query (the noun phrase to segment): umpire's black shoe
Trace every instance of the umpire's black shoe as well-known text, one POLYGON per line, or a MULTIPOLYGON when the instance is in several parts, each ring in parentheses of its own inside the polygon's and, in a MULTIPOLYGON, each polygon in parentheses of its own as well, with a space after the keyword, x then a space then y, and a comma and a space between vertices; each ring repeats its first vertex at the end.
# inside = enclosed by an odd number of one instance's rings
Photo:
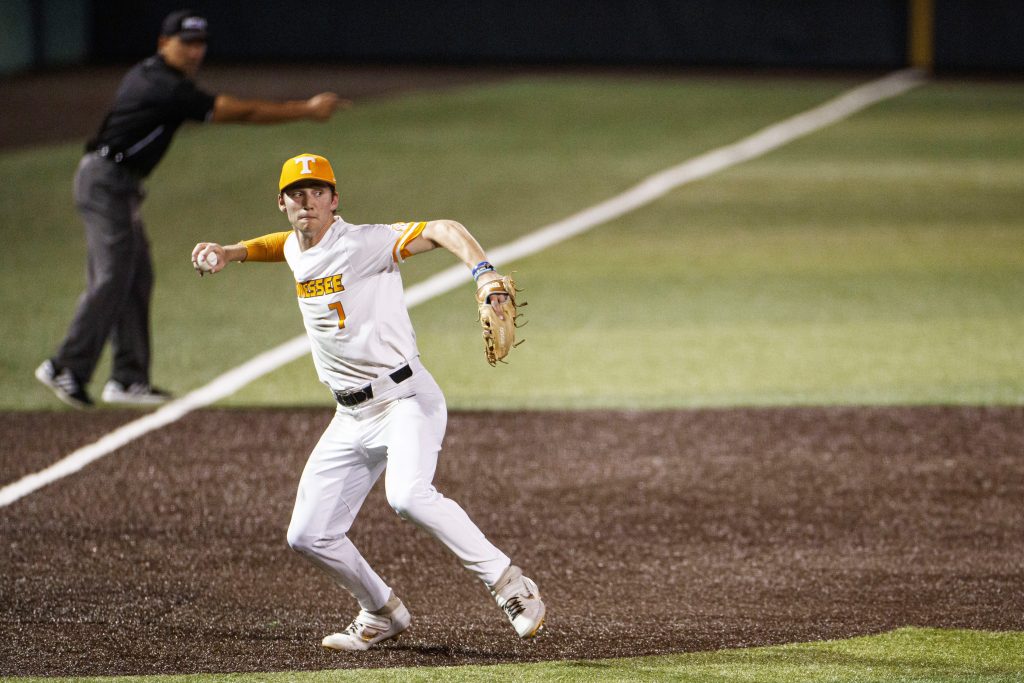
POLYGON ((59 371, 51 360, 46 360, 35 370, 35 377, 43 384, 52 390, 59 399, 70 406, 80 409, 85 409, 93 407, 94 403, 87 393, 84 387, 74 375, 69 368, 61 368, 59 371))
POLYGON ((138 382, 127 385, 112 379, 107 382, 102 392, 101 396, 104 402, 108 403, 149 406, 162 404, 170 400, 171 396, 169 392, 154 387, 147 383, 138 382))

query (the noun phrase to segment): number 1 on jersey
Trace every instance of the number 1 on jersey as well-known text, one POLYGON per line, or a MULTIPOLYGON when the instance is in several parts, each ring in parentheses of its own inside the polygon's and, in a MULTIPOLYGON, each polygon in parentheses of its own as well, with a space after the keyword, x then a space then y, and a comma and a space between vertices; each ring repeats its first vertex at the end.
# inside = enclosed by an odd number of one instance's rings
POLYGON ((329 308, 337 312, 339 319, 338 325, 339 329, 343 329, 345 326, 345 313, 341 302, 336 302, 328 304, 329 308))

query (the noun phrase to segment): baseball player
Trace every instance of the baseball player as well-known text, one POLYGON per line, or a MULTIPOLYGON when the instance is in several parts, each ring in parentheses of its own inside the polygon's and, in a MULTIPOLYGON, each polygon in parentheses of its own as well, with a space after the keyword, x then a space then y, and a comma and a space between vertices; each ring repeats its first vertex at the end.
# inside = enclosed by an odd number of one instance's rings
POLYGON ((231 261, 286 261, 294 274, 298 301, 319 379, 330 389, 337 403, 336 414, 313 450, 301 476, 287 538, 289 546, 313 562, 355 597, 361 610, 346 629, 323 638, 323 647, 356 652, 401 634, 412 623, 409 612, 387 583, 374 571, 346 535, 375 481, 384 473, 387 500, 399 516, 415 523, 443 543, 489 590, 521 638, 533 638, 544 624, 545 608, 536 584, 492 544, 458 504, 439 493, 432 484, 447 420, 446 402, 437 383, 421 362, 405 301, 399 267, 408 257, 442 246, 471 268, 489 307, 505 322, 515 313, 504 307, 515 294, 501 288, 502 278, 488 262, 481 246, 461 224, 448 220, 361 225, 350 224, 335 213, 340 202, 330 161, 316 154, 301 154, 284 162, 279 179, 278 206, 293 228, 226 246, 210 242, 197 243, 191 257, 199 274, 220 272, 231 261))
POLYGON ((168 14, 163 23, 156 54, 135 65, 121 81, 113 106, 94 138, 89 141, 76 173, 74 187, 75 203, 84 221, 87 249, 87 283, 65 337, 55 354, 38 366, 34 376, 60 399, 78 409, 94 405, 87 388, 108 338, 113 346, 111 375, 102 392, 104 402, 149 405, 166 402, 168 394, 150 384, 150 343, 149 310, 154 278, 148 242, 140 212, 144 193, 142 182, 161 161, 176 131, 186 121, 269 123, 307 119, 326 121, 338 107, 351 104, 332 93, 322 93, 305 100, 279 102, 210 94, 197 87, 193 80, 206 54, 207 20, 185 8, 168 14))

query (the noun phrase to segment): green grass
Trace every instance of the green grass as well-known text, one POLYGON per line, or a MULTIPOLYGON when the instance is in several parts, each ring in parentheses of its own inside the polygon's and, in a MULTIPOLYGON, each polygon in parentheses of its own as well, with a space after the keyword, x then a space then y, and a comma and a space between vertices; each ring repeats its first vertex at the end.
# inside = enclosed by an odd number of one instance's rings
MULTIPOLYGON (((600 406, 667 407, 691 405, 871 403, 1021 403, 1024 392, 1024 202, 1024 152, 1019 121, 1000 109, 982 124, 975 97, 985 100, 984 90, 932 85, 711 179, 679 189, 666 198, 556 249, 516 264, 527 287, 532 320, 517 365, 502 373, 502 388, 495 397, 471 381, 473 366, 456 364, 472 348, 459 342, 455 296, 416 312, 425 355, 440 354, 455 374, 449 394, 457 404, 499 406, 510 397, 529 396, 530 406, 600 406), (958 137, 960 127, 970 132, 970 142, 958 137)), ((995 103, 1007 93, 990 92, 995 103)))
POLYGON ((787 683, 876 683, 881 682, 992 683, 1024 680, 1024 633, 904 628, 892 632, 844 640, 625 659, 573 661, 436 668, 342 670, 248 674, 208 674, 149 677, 43 678, 12 678, 19 683, 79 681, 128 683, 139 680, 155 680, 164 683, 266 682, 320 683, 326 681, 420 681, 557 681, 589 683, 603 681, 645 681, 787 683))
MULTIPOLYGON (((527 289, 529 327, 509 369, 483 366, 466 290, 450 294, 413 311, 425 358, 445 388, 452 407, 670 406, 799 403, 1019 403, 1024 395, 1024 358, 1018 340, 1024 330, 1024 235, 1020 223, 1024 157, 1014 105, 1024 103, 1024 89, 1015 87, 931 85, 753 162, 674 192, 664 199, 574 241, 513 265, 527 289)), ((605 198, 649 174, 828 97, 848 83, 816 82, 637 83, 551 80, 523 82, 368 106, 325 127, 290 125, 299 142, 286 146, 279 131, 239 127, 188 131, 153 180, 147 209, 160 276, 155 310, 156 377, 181 392, 261 350, 302 332, 283 267, 247 266, 226 277, 194 280, 185 257, 192 242, 207 237, 228 240, 281 226, 272 202, 275 159, 307 146, 333 154, 342 176, 343 211, 350 221, 449 216, 461 219, 492 246, 605 198), (211 161, 249 149, 260 151, 215 181, 211 161), (746 99, 743 115, 722 116, 746 99)), ((9 302, 14 318, 10 378, 30 390, 8 394, 11 407, 51 406, 53 402, 24 375, 62 332, 80 280, 80 240, 57 242, 61 286, 9 302)), ((325 400, 305 358, 252 385, 228 403, 307 403, 325 400)), ((76 219, 59 195, 45 210, 16 217, 78 231, 76 219)), ((29 176, 60 176, 75 154, 25 153, 40 169, 29 176)), ((430 254, 409 261, 407 283, 452 263, 442 254, 430 254)), ((44 245, 15 236, 14 271, 33 270, 20 256, 44 245)), ((4 272, 15 293, 31 273, 4 272)))
MULTIPOLYGON (((283 226, 272 200, 276 166, 298 149, 330 153, 342 176, 343 214, 351 220, 452 217, 465 221, 485 245, 494 246, 606 198, 651 173, 800 111, 852 85, 841 81, 650 81, 553 78, 521 81, 439 95, 425 94, 368 104, 325 125, 303 124, 265 128, 234 126, 185 129, 151 182, 145 212, 159 272, 155 307, 155 380, 179 392, 201 385, 215 373, 302 332, 284 267, 254 265, 199 282, 188 266, 189 247, 201 239, 231 240, 283 226)), ((779 229, 813 246, 821 231, 859 242, 858 262, 890 237, 881 224, 874 234, 848 227, 850 216, 866 217, 878 203, 869 183, 821 223, 804 201, 834 190, 857 168, 908 164, 885 147, 865 162, 829 152, 836 140, 820 133, 826 143, 804 145, 799 159, 782 153, 674 192, 670 197, 578 240, 516 264, 531 303, 526 344, 515 353, 513 367, 491 370, 482 365, 467 291, 454 293, 414 311, 425 357, 457 407, 486 404, 570 405, 605 403, 610 392, 635 404, 681 404, 816 399, 844 400, 859 389, 842 374, 831 378, 814 372, 808 387, 791 371, 800 346, 817 346, 818 329, 806 330, 774 313, 814 309, 829 291, 807 291, 800 271, 777 283, 767 310, 748 305, 770 295, 757 272, 777 258, 779 229), (733 385, 764 371, 793 381, 762 383, 741 391, 733 385), (603 373, 574 373, 575 358, 589 358, 603 373), (603 387, 631 381, 643 386, 636 396, 603 387), (727 252, 739 243, 748 253, 737 263, 727 252), (839 178, 823 189, 821 165, 839 178), (729 314, 740 329, 725 327, 716 312, 729 314), (659 360, 638 376, 634 373, 649 356, 659 360), (670 358, 677 373, 659 372, 670 358), (767 345, 787 352, 757 354, 767 345), (774 213, 771 225, 763 221, 766 206, 774 213)), ((30 372, 64 333, 82 283, 83 234, 69 198, 77 144, 2 155, 5 263, 0 279, 4 314, 2 371, 8 388, 0 404, 9 409, 54 407, 52 397, 34 383, 30 372)), ((231 403, 325 402, 305 358, 241 392, 231 403)), ((966 104, 1010 100, 1021 94, 1009 86, 977 86, 938 104, 923 95, 904 133, 937 134, 920 120, 956 127, 966 104)), ((837 127, 836 139, 859 138, 849 146, 863 158, 864 140, 901 123, 885 113, 867 115, 881 120, 861 133, 851 122, 837 127)), ((410 284, 453 262, 439 253, 413 258, 406 269, 410 284)), ((1020 169, 1022 154, 1005 158, 1012 128, 999 135, 997 107, 990 151, 1000 150, 1006 170, 1020 169)), ((982 375, 980 392, 992 400, 1019 400, 1014 376, 995 387, 982 375)), ((994 232, 991 247, 980 254, 979 269, 995 254, 1013 254, 1016 245, 994 232)), ((869 300, 857 309, 843 303, 837 312, 855 323, 869 300)), ((893 399, 922 400, 919 390, 892 391, 893 399)), ((823 274, 820 284, 834 291, 848 286, 823 274)), ((840 326, 833 331, 842 353, 847 332, 840 326)), ((986 202, 971 220, 984 219, 994 206, 986 202)), ((929 209, 910 197, 907 214, 929 209)), ((790 260, 800 264, 817 256, 810 250, 790 260)), ((982 343, 1003 331, 980 330, 982 343)), ((952 178, 921 178, 923 187, 952 178)), ((867 360, 875 368, 886 358, 878 353, 867 360)), ((876 339, 877 329, 853 330, 876 339)), ((981 155, 980 168, 996 163, 981 155)), ((994 291, 1003 300, 1016 292, 994 291)))
MULTIPOLYGON (((445 390, 452 408, 654 407, 858 403, 1020 404, 1024 399, 1024 139, 1020 122, 1024 85, 943 82, 925 86, 767 155, 689 186, 574 240, 510 265, 526 289, 527 342, 513 353, 510 366, 490 369, 483 361, 468 285, 413 310, 423 357, 445 390)), ((486 246, 497 246, 624 190, 642 178, 824 101, 853 85, 853 81, 804 79, 654 80, 549 77, 371 103, 335 118, 331 123, 270 127, 222 126, 185 129, 152 179, 145 211, 158 269, 154 311, 155 381, 181 393, 302 331, 286 267, 252 264, 200 282, 188 265, 189 248, 200 239, 230 240, 284 227, 272 200, 278 164, 299 149, 329 154, 341 176, 342 214, 353 222, 448 217, 464 221, 486 246)), ((30 372, 61 338, 83 281, 83 238, 68 194, 78 146, 60 146, 0 155, 6 253, 0 280, 4 386, 0 409, 53 408, 55 403, 30 372)), ((232 405, 329 403, 308 359, 301 358, 224 401, 232 405)), ((438 252, 412 258, 403 269, 408 286, 454 262, 438 252)), ((94 380, 94 392, 105 378, 105 365, 94 380)))

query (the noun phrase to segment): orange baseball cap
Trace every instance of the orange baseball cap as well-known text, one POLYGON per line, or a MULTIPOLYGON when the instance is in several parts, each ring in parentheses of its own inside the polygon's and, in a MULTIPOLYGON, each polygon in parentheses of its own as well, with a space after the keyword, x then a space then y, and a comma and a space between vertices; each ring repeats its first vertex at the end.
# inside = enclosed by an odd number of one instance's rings
POLYGON ((333 169, 329 161, 325 158, 316 154, 302 153, 286 161, 282 168, 279 183, 279 191, 283 191, 288 186, 294 183, 305 180, 317 180, 327 183, 336 188, 336 181, 333 169))

